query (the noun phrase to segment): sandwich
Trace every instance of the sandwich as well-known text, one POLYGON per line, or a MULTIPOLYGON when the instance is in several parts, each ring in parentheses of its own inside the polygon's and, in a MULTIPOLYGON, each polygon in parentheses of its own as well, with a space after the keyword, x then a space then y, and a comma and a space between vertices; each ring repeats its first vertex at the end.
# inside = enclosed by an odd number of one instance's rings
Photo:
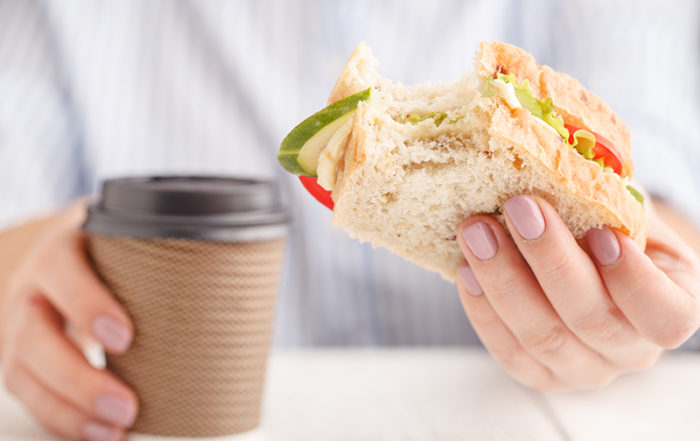
POLYGON ((607 225, 628 235, 644 249, 648 229, 643 197, 630 183, 633 170, 629 129, 601 98, 586 90, 577 80, 537 63, 533 56, 519 48, 502 42, 481 42, 475 57, 474 70, 455 82, 407 86, 379 76, 377 61, 368 46, 361 42, 348 61, 330 95, 328 106, 297 125, 281 143, 278 160, 287 171, 297 175, 312 195, 333 210, 332 222, 355 238, 389 250, 453 282, 464 259, 455 237, 461 221, 475 214, 489 214, 503 223, 503 203, 510 197, 522 194, 538 195, 552 204, 577 240, 581 240, 589 229, 607 225))

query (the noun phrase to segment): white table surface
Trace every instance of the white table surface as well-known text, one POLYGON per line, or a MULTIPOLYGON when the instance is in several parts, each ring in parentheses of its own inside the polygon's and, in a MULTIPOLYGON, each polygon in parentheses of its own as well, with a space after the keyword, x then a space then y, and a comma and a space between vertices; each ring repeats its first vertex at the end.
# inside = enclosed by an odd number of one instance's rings
MULTIPOLYGON (((335 350, 274 351, 270 363, 262 425, 260 429, 240 437, 230 437, 230 441, 267 440, 353 440, 511 440, 524 441, 573 440, 577 441, 624 440, 700 440, 700 354, 669 354, 651 371, 623 377, 604 390, 574 393, 538 394, 516 384, 480 349, 346 349, 335 350)), ((54 439, 39 428, 7 394, 0 391, 0 441, 48 441, 54 439)), ((131 436, 137 441, 144 437, 131 436)))

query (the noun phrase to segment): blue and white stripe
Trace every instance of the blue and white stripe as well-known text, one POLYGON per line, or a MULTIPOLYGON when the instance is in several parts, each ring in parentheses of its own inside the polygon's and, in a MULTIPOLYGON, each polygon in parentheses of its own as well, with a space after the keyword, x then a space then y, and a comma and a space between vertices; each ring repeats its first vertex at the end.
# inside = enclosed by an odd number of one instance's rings
POLYGON ((280 171, 275 158, 278 143, 295 123, 322 107, 347 57, 359 41, 367 40, 382 63, 382 73, 403 83, 453 79, 470 69, 474 50, 479 40, 499 39, 519 44, 543 62, 570 73, 607 100, 632 127, 639 179, 653 192, 666 196, 700 222, 699 132, 700 94, 699 6, 695 0, 665 1, 579 0, 566 2, 501 0, 439 1, 412 0, 168 1, 38 1, 0 0, 0 224, 7 225, 63 205, 76 197, 94 191, 101 180, 114 176, 145 173, 212 173, 278 177, 284 188, 295 218, 278 315, 277 342, 282 345, 467 344, 477 342, 461 308, 455 287, 383 250, 357 243, 330 225, 330 212, 306 195, 293 178, 280 171))

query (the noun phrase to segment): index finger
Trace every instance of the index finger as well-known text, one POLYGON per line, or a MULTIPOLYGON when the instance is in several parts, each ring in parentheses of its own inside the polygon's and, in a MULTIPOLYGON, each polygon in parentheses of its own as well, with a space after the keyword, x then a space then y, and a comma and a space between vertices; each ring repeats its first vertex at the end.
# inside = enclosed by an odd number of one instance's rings
POLYGON ((95 274, 88 260, 86 249, 86 238, 84 233, 78 230, 56 237, 55 242, 38 256, 32 270, 32 278, 36 284, 34 288, 41 292, 67 320, 83 331, 92 335, 109 351, 119 353, 126 351, 130 344, 133 336, 133 327, 126 312, 95 274))
POLYGON ((610 359, 620 361, 619 348, 641 340, 637 332, 621 313, 608 295, 606 288, 591 258, 580 248, 571 232, 554 208, 543 199, 524 195, 514 197, 505 202, 506 223, 518 248, 532 270, 547 297, 567 327, 584 342, 610 359))

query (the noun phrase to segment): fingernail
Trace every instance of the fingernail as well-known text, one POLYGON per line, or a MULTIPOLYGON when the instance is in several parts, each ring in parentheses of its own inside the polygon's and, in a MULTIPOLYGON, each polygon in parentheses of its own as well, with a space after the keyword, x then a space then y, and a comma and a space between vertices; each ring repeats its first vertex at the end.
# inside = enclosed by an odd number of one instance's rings
POLYGON ((122 427, 130 427, 133 423, 136 416, 136 406, 122 397, 110 394, 105 394, 98 397, 95 402, 95 409, 98 414, 106 420, 122 427))
POLYGON ((543 233, 545 229, 545 224, 544 219, 538 205, 534 199, 529 196, 522 195, 513 197, 506 201, 504 205, 505 211, 518 233, 523 239, 530 240, 534 240, 540 237, 543 233))
POLYGON ((88 422, 84 424, 82 431, 83 437, 88 441, 118 441, 122 435, 117 429, 95 422, 88 422))
POLYGON ((466 227, 462 231, 462 236, 465 242, 476 257, 481 260, 487 260, 493 257, 496 253, 498 249, 498 244, 489 226, 484 221, 480 221, 466 227))
POLYGON ((93 320, 93 331, 100 343, 104 345, 106 349, 116 352, 122 353, 126 351, 130 345, 132 338, 131 332, 123 325, 108 315, 101 315, 93 320))
POLYGON ((458 268, 458 274, 462 282, 468 293, 474 296, 479 296, 483 294, 483 292, 473 272, 469 266, 465 265, 458 268))
POLYGON ((586 237, 590 251, 591 251, 595 259, 602 265, 609 265, 617 261, 620 256, 620 245, 614 233, 606 226, 601 229, 597 228, 591 229, 586 233, 586 237))

